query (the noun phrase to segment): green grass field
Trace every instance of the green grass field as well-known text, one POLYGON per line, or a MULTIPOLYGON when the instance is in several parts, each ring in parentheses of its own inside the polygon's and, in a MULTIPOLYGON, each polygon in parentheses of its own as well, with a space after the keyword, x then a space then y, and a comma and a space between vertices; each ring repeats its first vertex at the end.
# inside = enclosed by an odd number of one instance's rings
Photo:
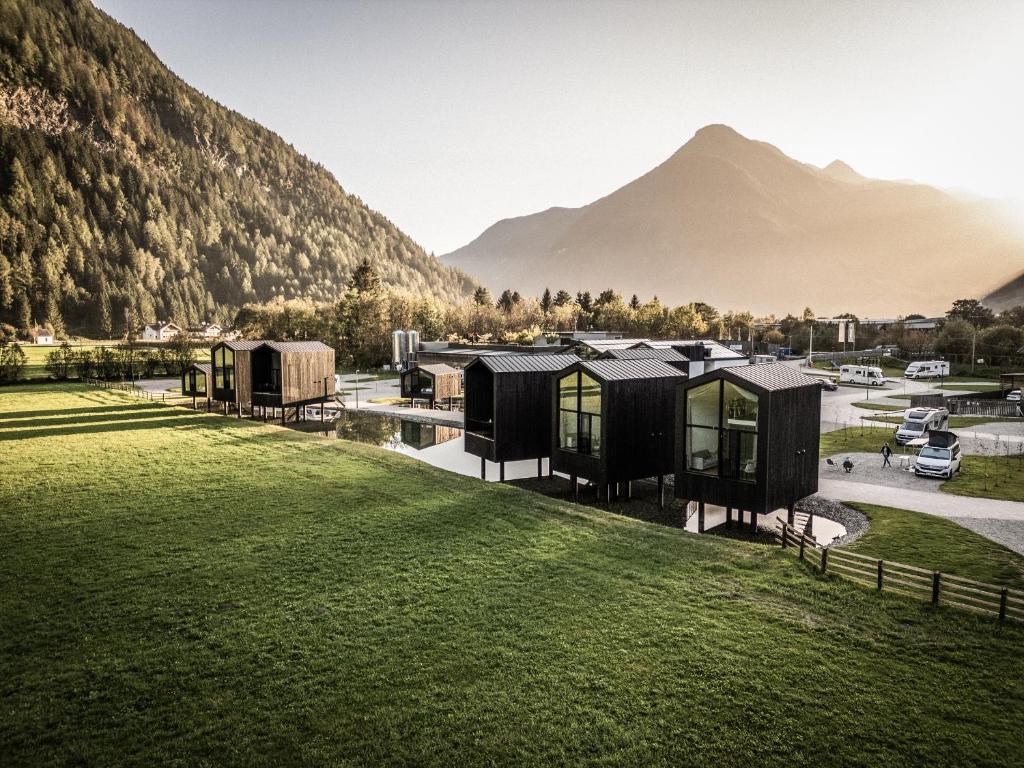
POLYGON ((1024 589, 1024 557, 949 520, 916 512, 856 502, 843 502, 862 512, 870 519, 870 528, 864 536, 844 548, 883 559, 954 574, 967 578, 1017 589, 1024 589))
POLYGON ((68 386, 0 388, 0 741, 3 765, 158 765, 165 766, 416 765, 961 766, 1018 764, 1024 748, 1023 628, 873 592, 836 578, 817 576, 777 548, 682 532, 447 473, 392 452, 254 423, 136 401, 125 394, 68 386))
POLYGON ((871 401, 856 401, 850 404, 858 408, 877 411, 906 411, 906 406, 879 403, 871 401))
POLYGON ((820 457, 832 456, 841 453, 878 452, 884 443, 888 442, 890 446, 894 446, 893 430, 888 428, 870 427, 850 427, 830 432, 822 433, 820 438, 819 453, 820 457))
POLYGON ((971 456, 964 460, 961 471, 951 480, 942 483, 939 490, 960 495, 1018 501, 1024 500, 1024 461, 1020 455, 995 457, 991 456, 971 456))

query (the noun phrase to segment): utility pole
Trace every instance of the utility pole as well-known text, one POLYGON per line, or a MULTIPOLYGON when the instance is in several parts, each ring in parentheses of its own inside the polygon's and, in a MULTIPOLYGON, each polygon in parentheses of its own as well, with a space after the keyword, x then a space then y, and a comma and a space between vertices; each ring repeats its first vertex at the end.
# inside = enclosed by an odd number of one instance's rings
POLYGON ((975 372, 976 350, 976 346, 977 330, 975 327, 972 339, 971 366, 971 370, 972 376, 975 372))
POLYGON ((809 325, 810 337, 809 341, 808 362, 808 366, 813 368, 813 321, 809 321, 809 325))

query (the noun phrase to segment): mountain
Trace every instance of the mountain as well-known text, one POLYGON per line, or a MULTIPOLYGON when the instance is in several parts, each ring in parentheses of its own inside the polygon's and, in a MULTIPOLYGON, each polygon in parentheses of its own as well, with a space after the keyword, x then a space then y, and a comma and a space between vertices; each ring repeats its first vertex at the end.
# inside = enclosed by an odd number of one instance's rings
POLYGON ((982 303, 997 312, 1019 306, 1024 306, 1024 271, 987 295, 982 299, 982 303))
POLYGON ((704 127, 664 163, 607 196, 581 208, 557 208, 496 223, 469 244, 441 258, 444 262, 470 271, 495 291, 509 287, 536 294, 546 287, 596 291, 610 287, 623 294, 655 295, 672 305, 697 300, 758 313, 796 311, 808 305, 820 312, 851 312, 877 316, 945 310, 954 298, 979 295, 1024 262, 1024 236, 1007 225, 992 204, 962 199, 924 185, 868 179, 839 160, 822 169, 792 159, 773 146, 744 137, 725 125, 704 127))
POLYGON ((242 303, 283 297, 329 300, 340 294, 358 261, 368 257, 385 283, 453 301, 468 294, 475 285, 465 274, 441 264, 381 215, 344 190, 327 170, 301 155, 272 132, 211 100, 175 76, 133 32, 83 0, 8 0, 0 4, 0 321, 24 328, 35 321, 87 332, 117 332, 127 323, 169 318, 182 322, 230 321, 242 303))

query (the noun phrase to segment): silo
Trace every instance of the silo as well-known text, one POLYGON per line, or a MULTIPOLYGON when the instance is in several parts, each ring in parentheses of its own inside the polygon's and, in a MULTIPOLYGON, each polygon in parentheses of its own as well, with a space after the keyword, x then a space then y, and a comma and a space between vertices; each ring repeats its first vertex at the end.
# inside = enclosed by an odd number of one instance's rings
POLYGON ((417 330, 410 330, 406 332, 407 352, 407 360, 410 365, 414 363, 418 360, 419 334, 417 330))
POLYGON ((404 331, 397 330, 392 333, 393 346, 392 347, 392 364, 396 371, 404 368, 403 364, 405 356, 406 335, 404 331))

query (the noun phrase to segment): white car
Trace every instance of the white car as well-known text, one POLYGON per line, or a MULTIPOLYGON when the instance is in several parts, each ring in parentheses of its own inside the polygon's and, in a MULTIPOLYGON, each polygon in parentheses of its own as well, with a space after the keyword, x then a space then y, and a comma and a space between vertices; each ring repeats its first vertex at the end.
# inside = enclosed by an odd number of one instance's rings
POLYGON ((955 433, 945 432, 934 432, 929 435, 929 443, 920 449, 914 467, 915 475, 920 476, 928 476, 948 479, 961 470, 961 450, 959 441, 955 433))
POLYGON ((1020 389, 1009 391, 1005 399, 1010 402, 1022 402, 1022 392, 1020 389))

